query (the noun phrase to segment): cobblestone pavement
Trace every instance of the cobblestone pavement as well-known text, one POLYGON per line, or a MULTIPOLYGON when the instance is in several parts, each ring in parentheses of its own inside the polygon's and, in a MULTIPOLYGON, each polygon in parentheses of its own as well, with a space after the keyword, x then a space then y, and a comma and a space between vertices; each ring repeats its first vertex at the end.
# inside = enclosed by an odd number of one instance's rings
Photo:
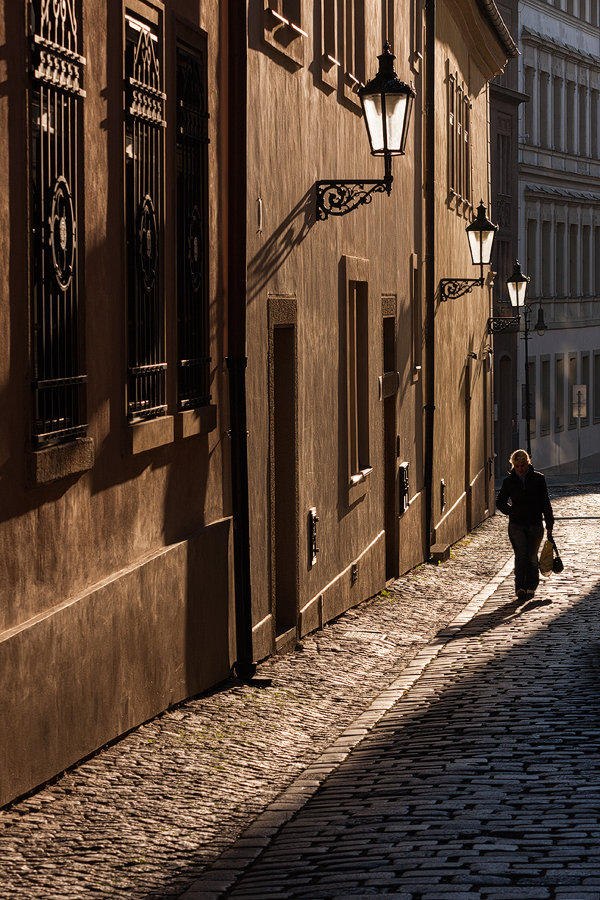
MULTIPOLYGON (((299 775, 321 768, 320 782, 328 770, 322 763, 324 751, 353 732, 360 737, 371 729, 373 701, 424 657, 429 660, 449 640, 447 652, 456 653, 456 683, 477 681, 473 660, 485 671, 489 624, 479 637, 484 647, 469 652, 469 671, 461 669, 466 631, 451 641, 456 629, 443 630, 482 592, 510 558, 505 517, 497 516, 487 521, 453 549, 452 558, 442 566, 422 566, 393 583, 392 587, 308 638, 296 652, 264 663, 258 674, 272 678, 272 686, 260 689, 231 679, 212 692, 189 701, 146 724, 31 797, 0 812, 0 900, 121 897, 144 900, 172 900, 192 884, 194 890, 214 877, 206 868, 216 862, 223 872, 228 864, 224 850, 244 858, 244 840, 234 842, 258 819, 270 816, 282 791, 297 792, 299 775)), ((575 613, 575 606, 596 583, 595 557, 583 561, 578 553, 580 536, 600 534, 592 519, 559 522, 555 531, 558 542, 565 533, 565 574, 545 584, 540 596, 554 591, 561 609, 575 613)), ((586 485, 556 492, 555 509, 560 516, 598 514, 598 487, 586 485)), ((386 751, 366 797, 386 789, 381 767, 391 762, 386 751)), ((574 632, 574 642, 594 641, 587 614, 574 632)), ((555 618, 559 606, 533 608, 527 622, 555 618)), ((429 729, 442 741, 440 718, 424 717, 417 730, 429 729)), ((348 756, 346 766, 366 752, 362 744, 348 756)), ((325 794, 341 776, 341 768, 325 782, 325 794)), ((395 803, 396 788, 376 801, 395 803)), ((498 590, 506 602, 510 592, 509 582, 498 590)), ((412 690, 420 691, 429 682, 423 677, 412 690)), ((594 674, 593 658, 589 656, 588 675, 594 674)), ((367 827, 377 834, 382 826, 373 823, 367 827)), ((338 751, 329 752, 336 768, 338 751)), ((487 605, 502 603, 495 594, 487 605)), ((368 886, 367 895, 384 890, 368 886)), ((504 582, 501 576, 487 591, 504 582)), ((416 752, 423 758, 426 746, 416 752)))
POLYGON ((289 788, 185 895, 186 900, 226 897, 230 900, 339 900, 388 896, 401 900, 600 900, 600 493, 594 488, 553 501, 558 520, 554 531, 566 566, 563 575, 544 579, 533 601, 517 604, 509 565, 504 567, 495 589, 463 625, 463 615, 416 656, 422 663, 411 682, 407 677, 412 663, 370 710, 377 723, 344 755, 344 737, 352 741, 352 728, 336 742, 341 758, 315 791, 306 775, 296 780, 296 799, 289 788), (301 796, 303 778, 308 800, 301 796))

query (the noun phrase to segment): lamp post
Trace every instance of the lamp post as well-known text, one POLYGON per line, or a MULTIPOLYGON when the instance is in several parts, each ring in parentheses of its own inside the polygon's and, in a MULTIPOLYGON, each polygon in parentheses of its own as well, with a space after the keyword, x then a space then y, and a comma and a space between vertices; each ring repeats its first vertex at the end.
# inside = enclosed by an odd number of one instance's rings
MULTIPOLYGON (((530 338, 530 318, 532 307, 525 302, 530 278, 522 273, 518 260, 516 259, 511 277, 507 280, 507 284, 511 305, 516 308, 518 313, 520 308, 523 307, 524 317, 525 364, 525 403, 527 452, 531 457, 531 433, 530 384, 529 365, 528 342, 530 338)), ((542 337, 548 328, 544 321, 543 311, 540 303, 538 307, 538 318, 534 330, 542 337)))
POLYGON ((342 216, 362 205, 370 203, 373 194, 386 192, 390 196, 393 179, 391 172, 391 160, 393 156, 404 155, 413 102, 416 95, 413 85, 407 85, 399 79, 394 69, 395 56, 391 52, 391 45, 387 41, 379 58, 379 70, 376 76, 357 91, 361 101, 372 156, 384 156, 385 170, 384 178, 377 180, 337 180, 317 181, 316 217, 321 220, 333 215, 342 216))
POLYGON ((492 223, 487 217, 487 211, 482 199, 475 219, 466 229, 473 265, 480 266, 480 277, 476 279, 458 279, 454 278, 440 279, 440 300, 445 301, 451 298, 458 298, 471 291, 476 286, 483 287, 485 281, 483 273, 483 266, 490 264, 494 239, 498 226, 492 223))

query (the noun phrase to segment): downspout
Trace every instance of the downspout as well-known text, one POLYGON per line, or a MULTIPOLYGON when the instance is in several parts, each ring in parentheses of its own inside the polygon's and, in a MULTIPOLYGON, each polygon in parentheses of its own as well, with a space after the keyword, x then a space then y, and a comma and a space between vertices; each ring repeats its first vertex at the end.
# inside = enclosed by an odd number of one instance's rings
POLYGON ((426 561, 430 558, 432 540, 433 496, 434 415, 435 411, 435 299, 436 295, 435 264, 435 76, 436 72, 435 57, 436 50, 435 35, 436 18, 435 13, 435 0, 427 0, 425 8, 426 24, 426 150, 425 251, 426 269, 425 289, 426 299, 425 348, 426 399, 424 408, 425 414, 425 452, 424 469, 426 504, 426 527, 425 531, 427 544, 426 561))
POLYGON ((235 580, 236 660, 234 668, 240 678, 250 678, 257 672, 253 657, 251 580, 249 538, 248 450, 246 404, 246 265, 247 83, 247 14, 240 15, 239 0, 228 1, 227 132, 228 136, 227 159, 227 200, 228 354, 226 362, 229 373, 230 424, 234 570, 235 580))

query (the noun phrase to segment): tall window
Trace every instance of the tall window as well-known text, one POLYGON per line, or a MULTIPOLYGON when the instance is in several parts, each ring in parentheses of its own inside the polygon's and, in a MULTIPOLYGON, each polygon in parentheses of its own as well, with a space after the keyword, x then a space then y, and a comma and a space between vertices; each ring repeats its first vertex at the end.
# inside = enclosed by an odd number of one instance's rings
POLYGON ((565 386, 564 363, 564 356, 562 353, 555 356, 555 431, 561 431, 564 429, 565 415, 565 386))
POLYGON ((449 189, 450 193, 471 204, 471 179, 470 175, 471 163, 470 130, 470 101, 467 93, 458 83, 456 78, 450 75, 448 81, 449 94, 448 99, 448 159, 449 189))
POLYGON ((580 84, 578 87, 578 109, 579 131, 579 146, 578 151, 580 156, 589 156, 587 136, 588 120, 588 91, 586 87, 580 84))
POLYGON ((539 287, 537 273, 538 252, 537 251, 537 219, 527 219, 526 242, 527 271, 530 277, 530 282, 529 293, 531 297, 537 297, 539 294, 539 287))
POLYGON ((75 1, 60 5, 31 0, 32 76, 31 129, 30 159, 31 163, 32 281, 33 443, 38 446, 70 440, 86 431, 85 404, 85 380, 82 361, 78 251, 81 236, 78 232, 78 185, 79 175, 82 90, 81 83, 85 59, 78 53, 81 42, 75 1))
POLYGON ((161 60, 162 42, 157 26, 126 15, 126 211, 128 282, 128 386, 127 407, 128 417, 131 422, 159 417, 166 414, 164 326, 164 304, 161 267, 162 179, 163 137, 164 122, 161 60))
POLYGON ((338 5, 337 0, 322 0, 321 9, 321 72, 322 80, 332 88, 336 88, 338 84, 338 74, 341 67, 340 56, 338 45, 338 5))
POLYGON ((525 87, 525 92, 530 98, 524 105, 525 132, 524 137, 528 143, 533 144, 535 139, 534 128, 534 118, 536 110, 536 100, 534 91, 535 81, 535 72, 532 67, 526 66, 524 71, 525 87))
POLYGON ((343 6, 344 12, 343 30, 344 34, 344 82, 346 93, 355 94, 359 87, 366 82, 365 65, 365 0, 344 0, 343 6))
POLYGON ((554 132, 553 143, 554 149, 559 151, 564 149, 563 116, 563 89, 564 83, 562 78, 558 77, 553 77, 553 128, 554 132))
POLYGON ((348 388, 349 450, 350 472, 351 478, 359 475, 370 467, 369 430, 369 340, 368 313, 368 285, 363 282, 350 281, 349 286, 348 319, 348 388))
POLYGON ((552 288, 552 283, 551 278, 553 266, 552 253, 552 224, 549 220, 542 223, 542 294, 545 298, 551 296, 552 288))
POLYGON ((575 119, 576 87, 575 82, 567 81, 567 109, 566 113, 567 127, 567 144, 566 149, 569 154, 576 154, 576 148, 575 119))
POLYGON ((550 99, 549 95, 550 91, 550 77, 548 73, 544 72, 540 72, 539 79, 539 101, 540 123, 540 147, 547 148, 551 147, 550 130, 550 99))
POLYGON ((541 359, 540 384, 540 393, 541 407, 540 424, 541 434, 544 435, 550 432, 550 356, 543 356, 541 359))
POLYGON ((565 223, 560 222, 556 224, 556 293, 558 297, 566 297, 566 292, 565 255, 566 229, 565 223))
POLYGON ((591 230, 590 225, 585 224, 582 229, 582 294, 587 297, 591 296, 592 292, 591 265, 592 261, 591 230))
POLYGON ((569 226, 569 258, 570 262, 569 283, 569 293, 571 297, 575 297, 579 296, 579 255, 578 226, 575 224, 569 226))
MULTIPOLYGON (((505 196, 509 196, 512 194, 511 173, 511 134, 499 129, 497 136, 497 153, 498 175, 498 187, 499 193, 505 196)), ((504 117, 504 121, 511 122, 504 117)))
POLYGON ((180 409, 191 408, 207 405, 210 401, 209 379, 207 269, 207 147, 208 143, 206 97, 206 53, 177 46, 177 270, 178 348, 178 405, 180 409))

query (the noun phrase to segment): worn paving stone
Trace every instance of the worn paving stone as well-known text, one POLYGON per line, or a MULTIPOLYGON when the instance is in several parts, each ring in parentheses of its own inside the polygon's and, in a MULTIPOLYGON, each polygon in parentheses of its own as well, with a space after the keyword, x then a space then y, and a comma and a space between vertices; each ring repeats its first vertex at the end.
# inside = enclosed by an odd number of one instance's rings
POLYGON ((364 895, 369 887, 379 896, 403 895, 409 900, 466 896, 483 900, 559 900, 578 900, 600 891, 597 836, 600 812, 600 635, 600 564, 597 551, 600 535, 600 493, 591 490, 554 499, 559 518, 555 532, 566 566, 564 575, 543 581, 534 600, 518 606, 514 600, 512 578, 506 577, 481 608, 442 648, 407 694, 392 705, 364 739, 332 773, 227 894, 228 900, 256 898, 268 880, 270 896, 285 896, 295 900, 334 900, 343 884, 345 897, 364 895), (289 883, 301 870, 313 874, 310 883, 289 883), (362 861, 366 850, 381 868, 373 870, 362 861))
MULTIPOLYGON (((319 871, 333 842, 342 851, 341 870, 346 852, 379 851, 387 868, 376 877, 367 865, 361 883, 344 885, 344 895, 421 897, 427 885, 398 887, 398 847, 409 839, 411 858, 439 845, 491 866, 490 854, 474 850, 473 843, 487 821, 501 814, 505 830, 522 815, 521 802, 506 806, 506 796, 526 789, 541 811, 529 818, 541 838, 549 835, 541 819, 546 804, 557 802, 546 782, 541 797, 533 797, 534 776, 543 779, 553 773, 515 769, 507 779, 507 764, 516 748, 545 748, 530 764, 555 766, 565 743, 552 734, 549 722, 523 723, 522 698, 512 684, 520 659, 483 680, 487 693, 477 702, 471 688, 489 668, 489 633, 500 622, 504 646, 518 649, 529 637, 513 607, 511 579, 499 579, 492 599, 471 619, 468 656, 459 622, 447 627, 465 609, 465 623, 473 615, 468 605, 511 557, 504 516, 492 517, 453 549, 452 558, 441 566, 422 566, 395 582, 389 589, 303 641, 296 652, 267 661, 258 673, 274 679, 271 688, 257 689, 233 679, 148 723, 34 795, 0 812, 0 898, 111 897, 171 900, 191 887, 188 897, 217 898, 233 883, 222 866, 206 872, 203 889, 197 879, 230 847, 238 867, 248 859, 235 841, 255 822, 254 833, 268 840, 294 812, 297 780, 331 746, 331 762, 306 780, 313 790, 326 779, 316 798, 339 781, 339 770, 351 772, 334 821, 324 806, 301 840, 285 843, 285 826, 280 836, 300 867, 295 887, 293 866, 281 884, 258 896, 340 897, 335 871, 324 870, 328 893, 304 881, 303 872, 319 871), (426 664, 433 668, 443 645, 440 674, 423 678, 408 693, 411 717, 432 723, 425 735, 413 731, 419 766, 411 776, 411 796, 401 797, 396 755, 398 722, 386 712, 391 695, 369 712, 370 703, 398 679, 394 694, 398 699, 426 664), (454 695, 467 680, 470 694, 454 710, 455 728, 447 740, 442 739, 447 715, 438 695, 441 677, 454 695), (454 788, 445 812, 449 829, 435 836, 438 797, 448 776, 454 788), (495 762, 445 760, 444 753, 465 743, 481 757, 500 753, 495 762), (353 749, 382 713, 384 717, 371 733, 380 732, 383 741, 370 752, 369 737, 353 749), (455 828, 453 803, 460 803, 474 821, 455 828), (495 739, 491 748, 486 732, 490 704, 496 704, 495 739), (469 716, 474 701, 479 712, 476 726, 469 716), (350 814, 356 840, 347 831, 350 814), (431 760, 431 747, 443 756, 431 760), (279 804, 272 803, 291 785, 279 804)), ((569 777, 570 805, 565 830, 575 825, 572 807, 581 789, 589 830, 600 827, 592 812, 600 791, 586 748, 575 761, 566 752, 555 781, 558 797, 569 777)), ((594 590, 598 575, 579 557, 576 542, 562 553, 571 574, 555 581, 554 602, 568 609, 576 606, 582 590, 594 590)), ((597 492, 588 486, 557 492, 556 510, 568 515, 597 511, 597 492)), ((600 732, 588 720, 584 734, 577 703, 572 709, 559 689, 553 698, 579 741, 597 744, 600 732)), ((528 683, 532 694, 546 668, 548 649, 542 645, 529 656, 539 664, 528 683)), ((552 622, 554 609, 535 607, 532 616, 552 622)), ((587 619, 575 630, 577 640, 590 643, 587 619)), ((555 671, 567 677, 571 669, 567 659, 555 671)), ((456 898, 465 885, 443 885, 456 898)), ((595 671, 596 659, 588 653, 586 666, 595 671)), ((528 704, 527 719, 541 711, 528 704)), ((554 532, 562 547, 560 522, 554 532)), ((580 850, 571 852, 581 864, 580 850)))

